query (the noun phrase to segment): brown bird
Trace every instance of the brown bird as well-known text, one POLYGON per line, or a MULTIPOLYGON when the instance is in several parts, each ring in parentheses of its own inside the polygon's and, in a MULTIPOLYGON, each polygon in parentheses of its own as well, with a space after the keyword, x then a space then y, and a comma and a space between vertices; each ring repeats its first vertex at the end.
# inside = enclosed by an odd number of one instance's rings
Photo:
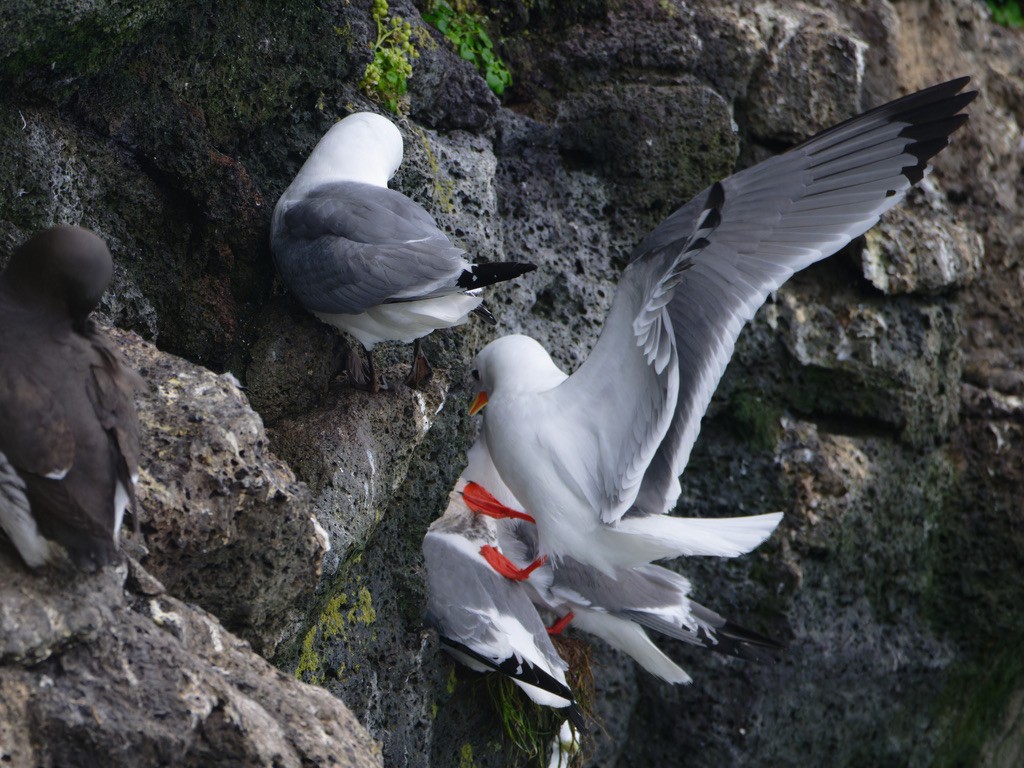
POLYGON ((115 346, 90 317, 112 278, 112 258, 103 240, 85 229, 64 226, 41 231, 15 250, 5 271, 0 274, 0 525, 29 567, 37 567, 54 557, 53 543, 60 545, 79 568, 90 572, 109 563, 116 554, 124 511, 133 505, 139 458, 139 427, 133 396, 142 379, 123 360, 115 346))

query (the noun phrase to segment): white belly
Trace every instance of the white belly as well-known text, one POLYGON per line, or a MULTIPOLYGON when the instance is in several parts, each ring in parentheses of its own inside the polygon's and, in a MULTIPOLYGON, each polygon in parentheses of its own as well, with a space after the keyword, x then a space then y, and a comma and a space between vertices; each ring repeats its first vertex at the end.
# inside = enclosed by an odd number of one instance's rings
POLYGON ((457 293, 439 297, 414 301, 383 304, 372 308, 361 314, 339 314, 315 313, 321 320, 353 336, 368 350, 383 341, 398 341, 409 343, 437 329, 455 326, 465 322, 468 316, 482 301, 481 296, 462 293, 457 293))
MULTIPOLYGON (((598 514, 573 487, 572 478, 563 475, 544 441, 534 430, 535 425, 543 425, 549 421, 541 411, 522 414, 515 404, 492 400, 484 413, 484 433, 493 464, 504 483, 526 511, 536 519, 540 552, 557 560, 564 555, 570 555, 582 561, 588 560, 573 546, 578 542, 587 540, 599 526, 598 514)), ((544 406, 536 401, 540 410, 544 406)))

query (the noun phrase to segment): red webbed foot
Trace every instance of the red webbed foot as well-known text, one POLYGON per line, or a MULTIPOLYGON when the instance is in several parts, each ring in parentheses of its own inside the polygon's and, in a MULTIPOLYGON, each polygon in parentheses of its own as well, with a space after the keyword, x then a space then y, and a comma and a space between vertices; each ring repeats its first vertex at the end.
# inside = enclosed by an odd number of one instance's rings
POLYGON ((507 518, 520 519, 535 524, 535 519, 527 513, 512 509, 502 504, 482 486, 474 482, 469 482, 463 489, 462 494, 466 504, 473 512, 496 518, 507 518))
POLYGON ((560 618, 549 627, 546 627, 546 630, 549 635, 560 635, 575 617, 573 612, 570 611, 560 618))
POLYGON ((547 562, 547 556, 542 556, 524 568, 519 568, 496 548, 490 545, 485 545, 480 548, 480 553, 490 566, 499 574, 515 581, 525 581, 533 571, 547 562))

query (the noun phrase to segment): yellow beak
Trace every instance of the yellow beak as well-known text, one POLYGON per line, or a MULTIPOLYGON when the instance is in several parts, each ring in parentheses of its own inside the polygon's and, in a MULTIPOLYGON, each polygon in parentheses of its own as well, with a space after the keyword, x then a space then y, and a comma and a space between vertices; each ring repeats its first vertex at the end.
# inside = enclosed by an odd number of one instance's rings
POLYGON ((484 391, 480 391, 473 400, 470 406, 469 412, 471 416, 475 416, 478 412, 484 408, 488 402, 488 394, 484 391))

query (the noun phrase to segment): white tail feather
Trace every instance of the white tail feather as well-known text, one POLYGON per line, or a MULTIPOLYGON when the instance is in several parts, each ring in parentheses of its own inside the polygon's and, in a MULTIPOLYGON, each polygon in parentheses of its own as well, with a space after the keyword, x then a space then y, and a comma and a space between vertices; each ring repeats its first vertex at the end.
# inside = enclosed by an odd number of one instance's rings
POLYGON ((643 628, 631 621, 604 613, 583 609, 576 609, 573 623, 575 627, 599 637, 613 647, 631 656, 639 665, 652 674, 672 684, 688 684, 692 682, 692 678, 661 651, 649 638, 643 628))
POLYGON ((754 516, 725 518, 686 518, 657 515, 622 519, 612 530, 626 535, 619 538, 639 538, 649 553, 648 562, 657 559, 683 556, 708 556, 735 557, 750 552, 766 540, 782 520, 782 512, 754 516))

